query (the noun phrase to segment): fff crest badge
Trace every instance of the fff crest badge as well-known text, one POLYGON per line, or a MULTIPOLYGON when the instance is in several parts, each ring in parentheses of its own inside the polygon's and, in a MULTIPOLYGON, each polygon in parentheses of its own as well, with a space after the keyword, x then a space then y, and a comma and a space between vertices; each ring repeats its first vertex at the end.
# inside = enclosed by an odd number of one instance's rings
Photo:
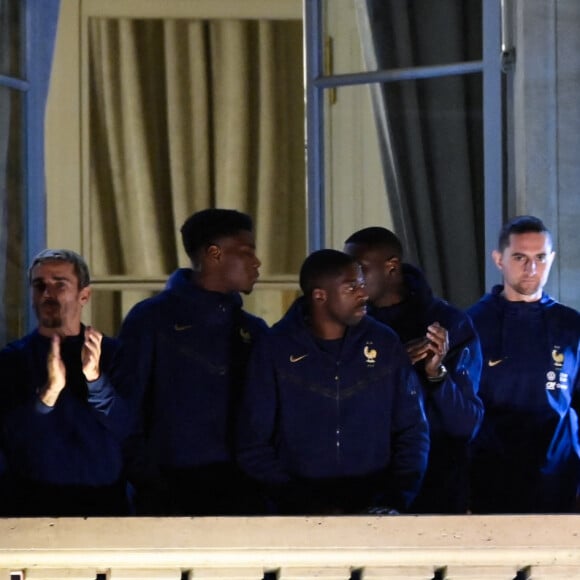
POLYGON ((367 367, 371 367, 374 366, 378 354, 376 349, 372 348, 372 343, 367 343, 363 350, 363 354, 366 360, 367 367))
POLYGON ((546 377, 546 390, 551 391, 564 391, 568 389, 568 373, 562 371, 565 361, 565 355, 561 351, 559 346, 555 345, 551 352, 551 357, 554 370, 547 372, 546 377))
POLYGON ((551 353, 553 364, 555 369, 558 370, 562 369, 564 365, 565 356, 560 350, 560 346, 554 346, 551 353))

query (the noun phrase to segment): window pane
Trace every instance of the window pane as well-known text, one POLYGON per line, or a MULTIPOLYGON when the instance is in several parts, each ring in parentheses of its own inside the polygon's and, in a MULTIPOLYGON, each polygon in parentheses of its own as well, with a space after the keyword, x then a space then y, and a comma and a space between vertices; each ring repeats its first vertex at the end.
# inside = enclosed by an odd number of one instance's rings
POLYGON ((21 23, 21 6, 22 2, 19 0, 0 0, 0 75, 11 76, 18 76, 22 75, 20 66, 21 56, 21 46, 23 46, 25 41, 21 23))
POLYGON ((361 39, 361 30, 359 26, 359 14, 355 6, 355 0, 320 0, 323 4, 323 22, 324 34, 320 42, 324 42, 324 74, 336 74, 374 70, 374 67, 368 67, 365 61, 361 39))
POLYGON ((417 66, 441 65, 482 59, 482 0, 322 0, 324 9, 323 15, 326 43, 332 43, 332 54, 327 62, 334 74, 358 72, 369 70, 405 68, 417 66))
POLYGON ((325 91, 325 110, 326 206, 330 214, 327 220, 326 245, 330 247, 341 248, 347 236, 356 228, 376 222, 376 224, 391 227, 392 219, 387 197, 376 123, 371 103, 371 88, 367 85, 351 87, 343 87, 325 91))
POLYGON ((22 138, 22 94, 0 87, 0 261, 0 296, 2 300, 0 307, 0 340, 2 344, 19 336, 24 332, 24 313, 28 297, 22 274, 25 270, 23 234, 24 228, 24 204, 22 138))
POLYGON ((483 142, 481 74, 460 76, 368 86, 338 88, 335 103, 327 98, 327 194, 330 204, 333 244, 338 247, 353 230, 363 226, 381 225, 392 229, 407 242, 407 259, 423 268, 436 293, 459 306, 467 306, 478 299, 483 289, 483 142))

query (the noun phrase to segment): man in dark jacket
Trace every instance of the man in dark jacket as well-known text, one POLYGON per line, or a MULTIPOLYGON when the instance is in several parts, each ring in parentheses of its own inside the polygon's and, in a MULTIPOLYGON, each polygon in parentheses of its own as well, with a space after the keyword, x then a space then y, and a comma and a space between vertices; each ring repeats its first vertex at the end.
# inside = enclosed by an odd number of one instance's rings
POLYGON ((360 268, 350 256, 334 250, 321 250, 310 255, 303 264, 300 275, 300 284, 304 294, 258 344, 251 358, 247 383, 239 420, 238 459, 248 474, 261 483, 278 513, 348 514, 406 509, 416 494, 426 466, 429 442, 418 379, 400 342, 390 329, 366 316, 366 293, 360 268))
POLYGON ((394 233, 382 227, 369 227, 356 232, 346 240, 345 250, 361 264, 370 300, 369 314, 392 328, 404 343, 421 380, 425 402, 425 408, 430 427, 431 447, 428 468, 422 488, 411 509, 418 513, 465 513, 468 508, 468 444, 480 425, 483 417, 483 404, 477 394, 482 362, 479 340, 468 316, 445 301, 435 297, 423 275, 417 268, 402 262, 402 245, 394 233))
POLYGON ((136 501, 137 511, 142 514, 219 515, 247 513, 256 509, 251 500, 252 492, 244 476, 235 464, 233 446, 235 416, 248 358, 254 339, 267 329, 264 321, 243 311, 240 292, 249 293, 257 280, 260 262, 256 256, 251 217, 234 210, 208 209, 191 215, 181 228, 183 243, 192 265, 192 269, 180 269, 172 274, 163 293, 136 305, 125 318, 120 334, 122 383, 131 389, 133 404, 138 411, 138 424, 128 449, 129 472, 137 494, 136 501))
POLYGON ((481 429, 473 444, 472 488, 474 513, 526 513, 569 512, 574 510, 579 477, 578 407, 580 383, 580 313, 559 303, 543 292, 554 257, 551 235, 541 220, 532 216, 520 216, 511 220, 503 227, 493 258, 503 277, 503 284, 496 286, 468 311, 481 338, 484 361, 480 392, 487 410, 481 429))
POLYGON ((3 515, 22 516, 65 516, 120 515, 128 513, 123 477, 121 443, 126 421, 125 407, 109 380, 108 375, 117 344, 94 329, 81 323, 81 311, 89 300, 91 292, 88 267, 80 255, 68 250, 45 250, 35 258, 29 271, 33 305, 38 319, 38 328, 23 338, 7 345, 0 353, 0 447, 5 456, 7 471, 4 490, 0 501, 3 515))

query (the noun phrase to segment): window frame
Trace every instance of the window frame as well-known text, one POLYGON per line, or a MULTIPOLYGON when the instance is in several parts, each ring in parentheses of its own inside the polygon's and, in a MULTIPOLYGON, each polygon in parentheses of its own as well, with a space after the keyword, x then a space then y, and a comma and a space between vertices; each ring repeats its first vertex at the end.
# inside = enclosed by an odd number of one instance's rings
POLYGON ((324 74, 324 19, 323 0, 304 0, 304 10, 306 77, 306 126, 308 228, 309 252, 325 247, 326 229, 329 216, 325 196, 325 121, 323 107, 325 90, 349 86, 396 82, 406 80, 435 78, 439 76, 461 75, 479 72, 483 77, 484 155, 484 212, 485 288, 492 286, 497 277, 497 271, 490 254, 495 247, 497 233, 503 221, 504 195, 504 173, 503 166, 504 150, 502 124, 502 84, 500 27, 501 21, 500 3, 482 0, 483 28, 483 60, 432 66, 421 66, 403 69, 382 69, 368 72, 364 71, 344 74, 324 74))
MULTIPOLYGON (((18 33, 21 37, 20 72, 18 76, 0 75, 0 87, 19 92, 23 95, 22 112, 23 143, 22 158, 22 186, 24 194, 23 213, 23 262, 28 265, 37 253, 46 246, 47 234, 44 142, 44 128, 47 80, 50 74, 52 57, 52 50, 57 18, 46 17, 54 11, 58 13, 58 0, 52 0, 51 4, 44 0, 20 0, 20 20, 18 33)), ((24 329, 31 330, 35 325, 35 317, 30 301, 23 297, 24 329)), ((27 268, 22 271, 22 287, 27 288, 27 268)))
MULTIPOLYGON (((47 203, 47 239, 50 246, 72 248, 90 259, 90 238, 91 219, 89 197, 90 156, 89 87, 89 18, 196 19, 229 19, 234 18, 247 19, 294 20, 303 21, 302 0, 189 0, 61 0, 61 17, 55 62, 57 69, 52 80, 47 133, 47 189, 50 193, 47 203), (70 104, 66 108, 58 105, 63 102, 70 104)), ((126 291, 127 298, 122 305, 123 315, 133 304, 132 291, 156 292, 164 288, 167 278, 166 274, 149 277, 101 275, 92 277, 91 285, 95 291, 126 291)), ((262 289, 280 290, 297 289, 296 276, 284 275, 270 275, 261 278, 258 284, 262 289)), ((87 321, 91 316, 91 302, 83 311, 87 321)))

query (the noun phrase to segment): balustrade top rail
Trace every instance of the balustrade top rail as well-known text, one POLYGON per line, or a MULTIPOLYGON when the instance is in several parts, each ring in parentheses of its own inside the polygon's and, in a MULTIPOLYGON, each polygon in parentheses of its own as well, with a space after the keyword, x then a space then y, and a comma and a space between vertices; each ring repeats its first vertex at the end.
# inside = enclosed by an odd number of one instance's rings
POLYGON ((110 578, 180 578, 182 574, 198 577, 262 579, 264 573, 275 572, 282 578, 349 578, 353 570, 359 570, 362 578, 454 578, 564 578, 580 578, 580 516, 547 516, 409 516, 355 517, 141 518, 46 518, 0 519, 0 577, 9 578, 12 571, 23 571, 26 578, 36 580, 50 578, 95 578, 98 572, 110 578))

